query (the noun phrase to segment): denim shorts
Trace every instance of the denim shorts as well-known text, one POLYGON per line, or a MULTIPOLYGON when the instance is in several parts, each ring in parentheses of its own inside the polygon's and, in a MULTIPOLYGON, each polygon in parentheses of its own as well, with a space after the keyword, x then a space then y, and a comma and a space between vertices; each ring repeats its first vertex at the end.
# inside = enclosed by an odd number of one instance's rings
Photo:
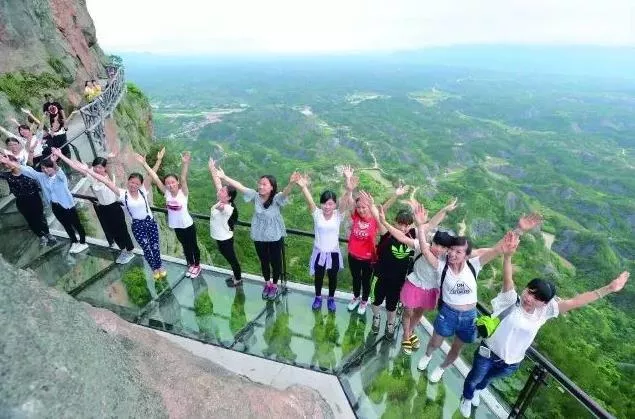
POLYGON ((477 336, 477 331, 475 323, 477 315, 476 308, 465 311, 458 311, 443 303, 434 322, 434 331, 444 337, 448 337, 455 336, 465 343, 470 343, 475 341, 477 336))

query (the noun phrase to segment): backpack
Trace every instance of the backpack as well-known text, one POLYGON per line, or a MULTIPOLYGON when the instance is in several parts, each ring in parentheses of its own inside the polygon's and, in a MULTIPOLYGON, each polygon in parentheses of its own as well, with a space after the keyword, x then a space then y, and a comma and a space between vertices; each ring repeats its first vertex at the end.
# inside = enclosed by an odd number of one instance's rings
MULTIPOLYGON (((446 276, 449 265, 446 260, 446 263, 442 271, 439 290, 439 297, 437 307, 439 310, 441 309, 442 301, 443 284, 446 276)), ((475 269, 469 260, 467 260, 466 263, 468 267, 472 273, 475 279, 475 281, 477 277, 475 269)))
POLYGON ((520 299, 518 295, 516 301, 516 302, 508 307, 504 310, 497 316, 491 315, 481 315, 477 317, 476 324, 479 337, 484 338, 488 338, 492 336, 499 326, 503 319, 509 315, 514 308, 520 306, 520 299))

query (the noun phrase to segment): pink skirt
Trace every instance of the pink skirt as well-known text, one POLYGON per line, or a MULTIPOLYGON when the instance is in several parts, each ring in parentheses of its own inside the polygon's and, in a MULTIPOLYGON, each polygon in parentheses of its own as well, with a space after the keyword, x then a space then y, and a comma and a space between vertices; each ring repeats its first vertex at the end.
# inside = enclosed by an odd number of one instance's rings
POLYGON ((428 311, 434 310, 436 308, 439 295, 439 288, 427 289, 420 288, 413 285, 407 278, 400 293, 400 299, 402 303, 406 308, 413 309, 419 308, 428 311))

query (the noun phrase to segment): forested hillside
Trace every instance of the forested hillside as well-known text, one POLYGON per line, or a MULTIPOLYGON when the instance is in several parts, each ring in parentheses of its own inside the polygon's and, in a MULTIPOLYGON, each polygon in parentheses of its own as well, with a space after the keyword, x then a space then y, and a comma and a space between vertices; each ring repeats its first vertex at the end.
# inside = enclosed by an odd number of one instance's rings
MULTIPOLYGON (((524 236, 515 261, 518 286, 537 276, 555 280, 563 297, 604 284, 625 269, 635 269, 635 187, 633 157, 635 150, 635 82, 626 80, 539 75, 356 61, 349 62, 270 62, 129 68, 129 73, 150 97, 154 107, 155 134, 173 156, 187 148, 194 156, 190 187, 190 210, 207 214, 215 195, 205 167, 210 156, 219 159, 227 174, 254 187, 259 174, 275 174, 282 188, 293 170, 309 172, 315 196, 325 188, 342 188, 338 166, 349 163, 359 170, 362 186, 382 199, 388 196, 399 179, 418 188, 416 195, 432 212, 456 195, 462 205, 445 220, 446 227, 465 232, 480 246, 494 244, 522 213, 537 210, 546 216, 542 231, 524 236)), ((635 359, 635 290, 630 284, 621 294, 547 324, 540 333, 536 345, 581 386, 619 417, 635 417, 633 364, 635 359)), ((551 389, 539 393, 539 416, 574 417, 580 412, 570 396, 551 389)), ((288 238, 288 262, 295 281, 310 282, 306 266, 312 244, 310 239, 288 238)), ((292 203, 283 213, 288 226, 312 231, 312 221, 296 188, 292 203)), ((487 301, 501 288, 500 261, 481 273, 480 300, 487 301)), ((239 255, 248 271, 257 272, 257 260, 246 231, 239 232, 239 255)), ((206 224, 199 224, 199 239, 216 254, 206 224)), ((512 395, 522 383, 518 377, 507 380, 500 390, 512 395)), ((251 208, 241 202, 241 219, 249 221, 251 208)), ((163 170, 174 170, 178 159, 172 158, 163 170)), ((340 286, 351 286, 346 273, 340 286)))

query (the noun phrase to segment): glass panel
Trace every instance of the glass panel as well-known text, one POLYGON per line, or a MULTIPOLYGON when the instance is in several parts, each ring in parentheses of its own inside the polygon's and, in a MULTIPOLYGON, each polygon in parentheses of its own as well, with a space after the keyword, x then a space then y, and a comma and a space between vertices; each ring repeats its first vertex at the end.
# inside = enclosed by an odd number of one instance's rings
POLYGON ((0 237, 4 238, 0 242, 0 253, 6 261, 16 266, 23 267, 38 257, 51 250, 51 247, 40 247, 38 238, 28 227, 24 218, 17 210, 14 203, 8 206, 0 215, 0 237), (4 239, 9 237, 10 240, 4 239))
POLYGON ((75 298, 87 302, 92 305, 109 309, 127 320, 135 321, 141 313, 143 309, 163 291, 175 286, 183 277, 185 269, 183 265, 167 262, 163 262, 168 274, 166 280, 154 281, 151 269, 145 262, 142 256, 138 255, 127 265, 117 265, 83 290, 75 298))
POLYGON ((348 312, 345 301, 336 301, 337 309, 335 314, 328 313, 325 299, 321 312, 315 312, 311 310, 314 295, 291 290, 286 294, 280 296, 277 302, 264 302, 265 311, 256 321, 252 332, 240 337, 234 349, 282 362, 309 368, 332 372, 346 360, 362 352, 364 347, 375 343, 377 336, 370 333, 371 319, 370 308, 364 316, 348 312))
MULTIPOLYGON (((389 418, 415 417, 436 418, 450 418, 461 415, 458 410, 464 378, 455 368, 449 368, 445 373, 440 383, 432 384, 427 380, 427 372, 423 373, 417 370, 417 365, 424 351, 420 349, 411 356, 406 355, 400 350, 403 333, 401 328, 392 343, 384 340, 377 343, 361 360, 345 370, 339 377, 349 397, 352 401, 358 416, 366 418, 376 417, 389 418)), ((484 402, 479 407, 473 410, 473 418, 497 418, 484 402)), ((437 350, 428 368, 434 368, 442 362, 444 354, 437 350)), ((421 341, 421 348, 426 346, 430 336, 420 326, 417 333, 421 341)))
POLYGON ((58 289, 68 292, 90 279, 97 274, 113 264, 115 256, 112 252, 106 249, 94 246, 90 246, 88 250, 78 254, 69 254, 70 243, 66 240, 61 241, 62 245, 59 245, 52 251, 35 260, 29 265, 47 285, 52 286, 58 289))
POLYGON ((186 279, 180 282, 171 292, 164 295, 159 299, 158 305, 141 318, 141 324, 146 325, 204 341, 229 347, 233 344, 236 336, 253 320, 262 312, 263 308, 261 301, 261 285, 244 280, 243 287, 235 288, 230 288, 224 283, 228 275, 210 271, 203 271, 197 279, 186 279))

